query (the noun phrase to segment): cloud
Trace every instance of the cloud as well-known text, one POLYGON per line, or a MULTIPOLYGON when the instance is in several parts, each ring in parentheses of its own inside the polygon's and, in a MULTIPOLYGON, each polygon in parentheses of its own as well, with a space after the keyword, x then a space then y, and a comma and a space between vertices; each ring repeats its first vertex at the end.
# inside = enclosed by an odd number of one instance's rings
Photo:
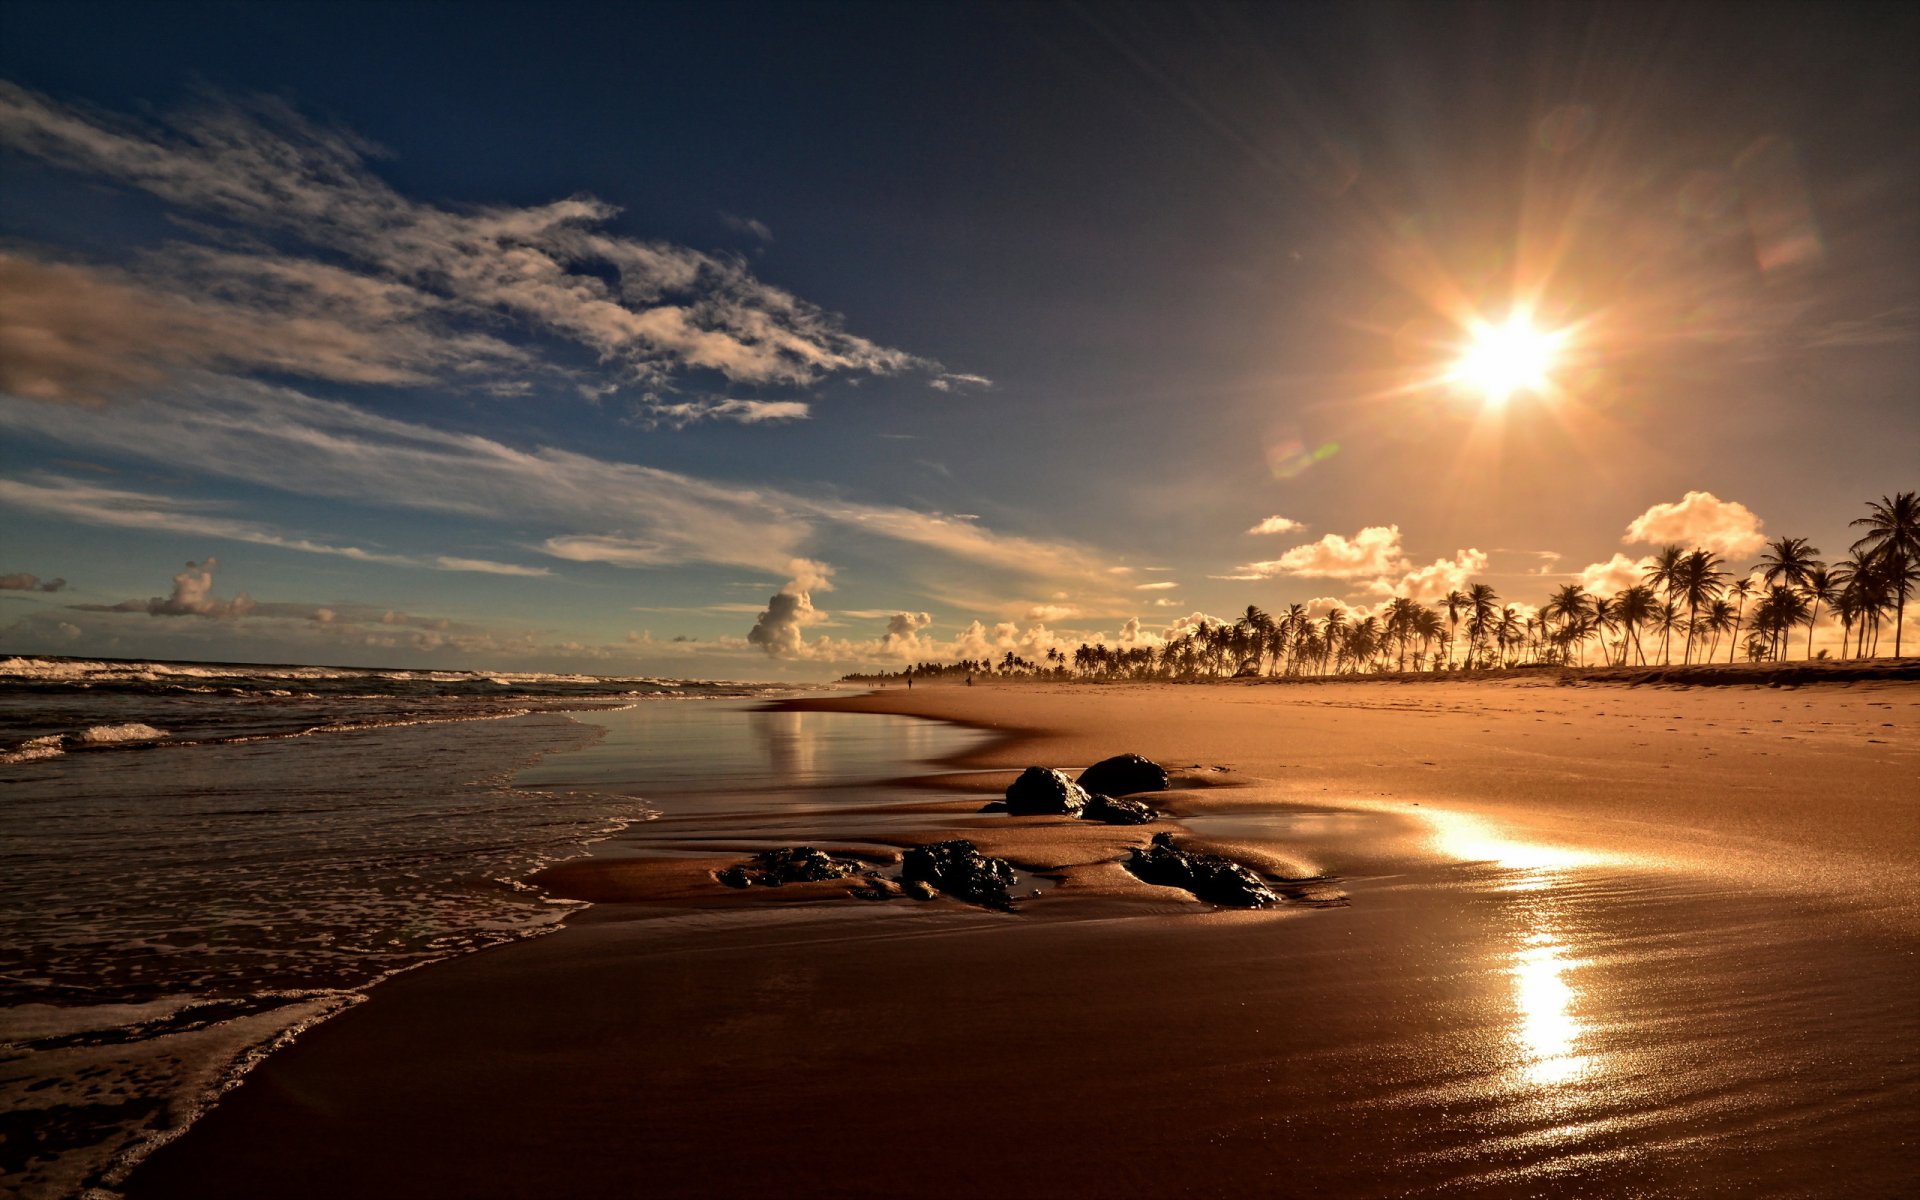
POLYGON ((523 577, 545 577, 553 575, 549 568, 447 556, 438 556, 433 561, 433 565, 442 570, 482 573, 523 577))
POLYGON ((143 611, 152 616, 191 616, 218 619, 232 619, 244 616, 254 608, 254 602, 243 592, 226 601, 212 596, 213 579, 218 560, 210 555, 202 563, 188 562, 183 571, 173 577, 173 587, 170 596, 152 598, 144 602, 128 601, 113 607, 119 611, 143 611))
POLYGON ((1247 530, 1249 534, 1265 535, 1272 534, 1281 534, 1298 531, 1307 527, 1304 523, 1283 516, 1275 515, 1263 519, 1247 530))
MULTIPOLYGON (((79 408, 0 403, 0 428, 163 463, 310 497, 380 502, 383 506, 556 529, 538 543, 543 552, 562 560, 639 567, 703 563, 792 574, 791 565, 822 525, 920 547, 958 560, 1060 585, 1106 589, 1113 582, 1096 554, 1072 544, 998 533, 971 519, 748 485, 737 485, 545 447, 522 450, 493 439, 402 421, 292 390, 230 379, 170 393, 165 400, 131 400, 115 407, 111 421, 79 408)), ((208 512, 209 505, 177 500, 169 514, 141 514, 155 498, 123 490, 109 505, 102 491, 89 500, 75 492, 67 515, 100 523, 167 528, 281 545, 293 537, 208 512)), ((47 504, 44 488, 0 480, 0 502, 47 504)), ((370 551, 309 540, 299 549, 372 558, 370 551)), ((60 490, 97 487, 67 479, 60 490)))
POLYGON ((1134 590, 1141 591, 1168 590, 1177 588, 1181 585, 1174 581, 1158 581, 1134 585, 1134 590))
POLYGON ((747 643, 762 648, 769 656, 792 658, 809 656, 810 649, 802 631, 807 627, 826 620, 828 615, 813 608, 808 592, 783 591, 770 597, 767 608, 760 615, 746 637, 747 643))
POLYGON ((1707 491, 1689 491, 1679 502, 1655 504, 1629 525, 1622 539, 1623 544, 1659 544, 1676 543, 1687 548, 1699 547, 1730 558, 1743 558, 1759 550, 1767 541, 1761 531, 1762 521, 1744 505, 1720 499, 1707 491))
POLYGON ((755 218, 741 216, 723 211, 720 216, 722 222, 727 228, 750 236, 764 243, 772 243, 774 236, 767 224, 755 218))
POLYGON ((1070 618, 1079 615, 1081 610, 1076 606, 1068 604, 1042 604, 1031 607, 1026 614, 1027 620, 1045 622, 1070 618))
POLYGON ((35 591, 47 593, 58 592, 66 586, 67 582, 63 577, 44 580, 30 573, 15 573, 0 576, 0 590, 21 591, 35 591))
POLYGON ((1331 532, 1318 541, 1288 549, 1277 559, 1249 564, 1239 569, 1241 574, 1226 578, 1266 578, 1278 575, 1355 579, 1388 575, 1399 569, 1404 562, 1399 526, 1392 525, 1361 528, 1352 539, 1331 532))
POLYGON ((929 373, 939 385, 977 378, 947 373, 936 362, 849 333, 838 317, 754 276, 742 260, 609 232, 618 208, 586 194, 535 205, 444 207, 402 196, 373 170, 381 149, 345 130, 318 125, 276 99, 209 99, 191 109, 149 122, 76 108, 0 81, 0 145, 63 169, 150 193, 190 220, 182 226, 204 240, 147 257, 138 279, 78 268, 14 263, 8 353, 10 386, 19 394, 50 400, 99 399, 180 368, 274 369, 365 383, 406 382, 427 373, 514 388, 529 370, 572 371, 540 364, 495 336, 508 328, 581 351, 608 384, 662 387, 701 373, 752 385, 803 385, 828 377, 929 373))
POLYGON ((225 539, 306 553, 343 557, 356 561, 442 570, 530 576, 550 576, 550 569, 444 555, 422 558, 333 543, 218 514, 220 503, 179 499, 152 493, 109 487, 44 473, 17 480, 0 478, 0 503, 37 510, 87 524, 225 539))
POLYGON ((805 401, 710 397, 678 401, 650 392, 633 406, 633 420, 649 429, 664 427, 677 430, 702 422, 717 421, 747 425, 774 424, 807 419, 811 416, 811 405, 805 401))
POLYGON ((1474 548, 1459 550, 1452 558, 1437 559, 1427 566, 1407 569, 1396 577, 1386 576, 1368 583, 1368 590, 1384 596, 1404 596, 1421 603, 1430 604, 1440 601, 1450 592, 1464 589, 1473 577, 1485 571, 1489 562, 1489 554, 1474 548))
POLYGON ((993 386, 992 380, 981 375, 949 372, 938 375, 930 381, 929 386, 936 390, 944 392, 960 391, 968 388, 987 389, 993 386))
POLYGON ((1616 552, 1608 561, 1590 564, 1573 574, 1571 581, 1590 594, 1610 598, 1629 587, 1647 582, 1644 571, 1654 563, 1651 557, 1631 558, 1616 552))

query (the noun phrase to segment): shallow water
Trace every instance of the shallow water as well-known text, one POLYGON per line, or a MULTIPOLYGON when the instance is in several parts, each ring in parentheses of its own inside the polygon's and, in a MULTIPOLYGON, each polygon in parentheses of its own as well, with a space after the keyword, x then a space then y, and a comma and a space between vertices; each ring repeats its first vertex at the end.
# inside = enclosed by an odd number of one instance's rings
POLYGON ((366 986, 397 971, 545 930, 579 905, 555 901, 520 880, 651 812, 640 795, 575 787, 518 788, 512 774, 550 752, 587 747, 601 732, 562 713, 593 704, 692 709, 777 689, 653 680, 14 658, 0 661, 0 1016, 0 1188, 26 1196, 73 1195, 86 1179, 111 1179, 154 1142, 176 1133, 266 1048, 357 999, 366 986))

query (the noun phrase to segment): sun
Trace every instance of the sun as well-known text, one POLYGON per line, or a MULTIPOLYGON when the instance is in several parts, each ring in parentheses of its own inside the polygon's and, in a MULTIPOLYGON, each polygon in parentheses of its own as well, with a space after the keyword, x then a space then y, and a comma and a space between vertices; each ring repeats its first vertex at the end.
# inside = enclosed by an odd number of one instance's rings
POLYGON ((1535 328, 1525 314, 1515 314, 1500 326, 1477 321, 1471 328, 1471 340, 1448 375, 1451 381, 1479 393, 1488 406, 1502 406, 1519 391, 1542 392, 1548 389, 1563 335, 1535 328))

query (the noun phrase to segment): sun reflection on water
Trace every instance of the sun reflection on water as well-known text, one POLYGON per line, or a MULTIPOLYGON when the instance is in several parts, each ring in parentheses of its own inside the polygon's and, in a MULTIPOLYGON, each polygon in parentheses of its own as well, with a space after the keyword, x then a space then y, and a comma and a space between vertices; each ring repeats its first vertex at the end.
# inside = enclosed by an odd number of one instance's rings
POLYGON ((1553 1088, 1588 1078, 1597 1070, 1598 1058, 1583 1047, 1588 1028, 1577 1014, 1582 996, 1571 975, 1588 961, 1577 957, 1564 934, 1554 891, 1566 885, 1573 870, 1616 860, 1609 856, 1575 848, 1522 841, 1504 835, 1496 824, 1476 815, 1435 810, 1423 814, 1431 829, 1431 845, 1442 854, 1461 862, 1492 865, 1501 872, 1493 888, 1502 893, 1534 893, 1525 902, 1527 917, 1519 943, 1504 961, 1511 982, 1514 1019, 1510 1037, 1523 1062, 1518 1067, 1518 1081, 1533 1088, 1553 1088))
POLYGON ((1582 963, 1569 957, 1567 946, 1551 930, 1541 929, 1527 936, 1513 956, 1508 970, 1513 980, 1518 1022, 1513 1036, 1527 1060, 1520 1070, 1527 1082, 1544 1087, 1568 1083, 1587 1075, 1595 1065, 1591 1056, 1578 1052, 1584 1027, 1573 1011, 1578 994, 1567 974, 1582 963))

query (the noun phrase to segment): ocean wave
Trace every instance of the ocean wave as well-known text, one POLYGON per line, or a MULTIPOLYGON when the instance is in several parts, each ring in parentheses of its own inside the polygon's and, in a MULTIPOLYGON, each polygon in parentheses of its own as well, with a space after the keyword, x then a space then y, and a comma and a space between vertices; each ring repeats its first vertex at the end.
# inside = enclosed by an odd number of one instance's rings
POLYGON ((15 746, 0 752, 0 764, 13 764, 37 761, 55 757, 65 753, 65 738, 59 734, 31 738, 15 746))
POLYGON ((104 745, 140 741, 158 741, 168 737, 167 732, 145 723, 126 723, 120 724, 92 726, 72 736, 72 740, 80 744, 91 745, 104 745))

